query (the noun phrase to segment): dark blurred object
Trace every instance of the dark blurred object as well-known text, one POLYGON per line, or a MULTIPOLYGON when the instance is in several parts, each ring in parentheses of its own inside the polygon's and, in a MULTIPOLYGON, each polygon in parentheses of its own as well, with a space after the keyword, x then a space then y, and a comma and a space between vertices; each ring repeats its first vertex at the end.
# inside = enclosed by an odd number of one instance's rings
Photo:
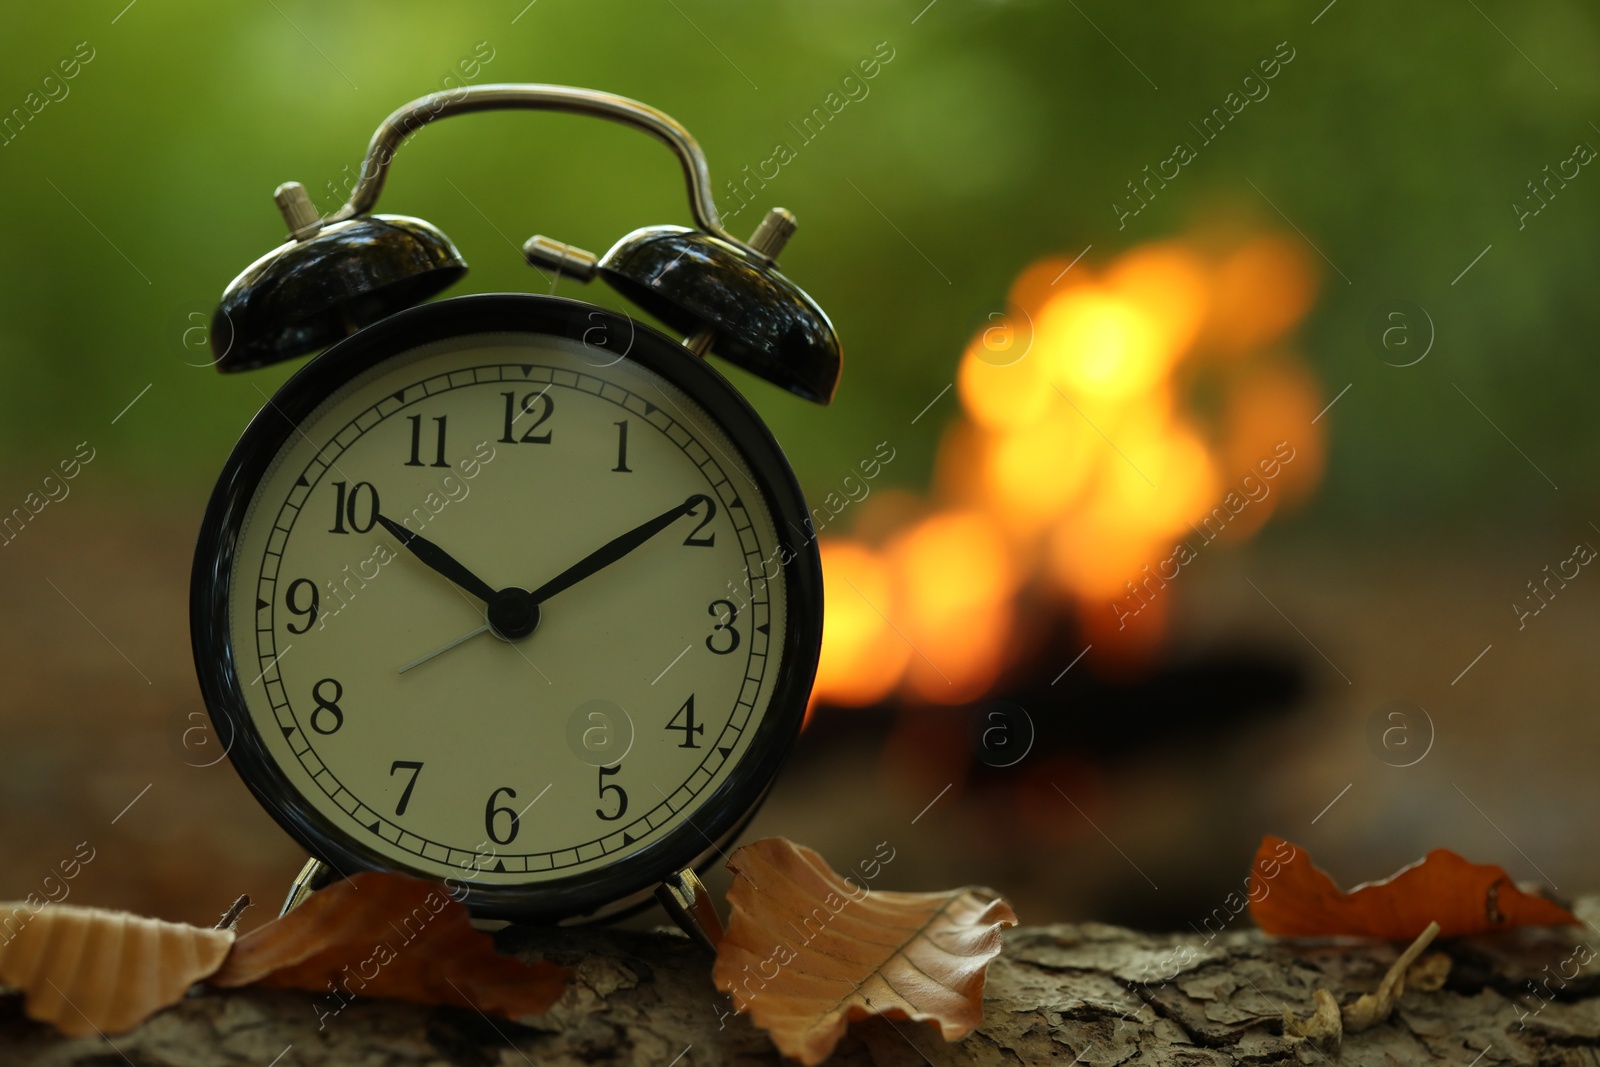
POLYGON ((882 752, 895 734, 903 733, 917 763, 930 772, 954 773, 977 789, 1010 787, 1012 766, 1069 754, 1108 769, 1123 761, 1203 743, 1225 744, 1230 737, 1265 719, 1289 716, 1308 696, 1305 673, 1298 662, 1272 651, 1223 647, 1205 656, 1169 661, 1134 679, 1107 678, 1088 670, 1070 671, 1053 682, 1042 672, 998 689, 989 697, 962 706, 908 705, 895 701, 864 708, 815 707, 796 761, 821 760, 840 746, 882 752), (1026 753, 1005 752, 1012 744, 1026 744, 1026 753), (1006 731, 1003 741, 990 731, 1006 731))

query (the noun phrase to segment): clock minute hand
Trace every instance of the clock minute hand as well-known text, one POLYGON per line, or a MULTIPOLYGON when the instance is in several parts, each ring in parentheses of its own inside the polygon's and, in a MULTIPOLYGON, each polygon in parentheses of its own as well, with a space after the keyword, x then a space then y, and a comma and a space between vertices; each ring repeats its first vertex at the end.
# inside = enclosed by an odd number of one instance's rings
POLYGON ((697 493, 673 508, 612 540, 531 593, 529 598, 536 604, 540 604, 596 572, 620 560, 681 518, 691 513, 703 502, 709 503, 709 498, 697 493))
POLYGON ((495 590, 434 543, 380 514, 375 517, 379 523, 399 540, 403 546, 427 566, 486 603, 495 596, 495 590))

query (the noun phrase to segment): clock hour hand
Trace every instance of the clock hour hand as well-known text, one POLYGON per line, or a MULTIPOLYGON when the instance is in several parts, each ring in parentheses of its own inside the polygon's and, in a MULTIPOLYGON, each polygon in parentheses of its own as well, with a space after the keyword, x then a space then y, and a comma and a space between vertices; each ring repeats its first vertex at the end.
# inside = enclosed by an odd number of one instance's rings
POLYGON ((495 590, 434 543, 380 514, 375 517, 379 523, 399 540, 404 547, 426 565, 487 604, 496 594, 495 590))
POLYGON ((710 499, 702 494, 696 494, 660 515, 617 537, 532 592, 529 598, 537 605, 565 590, 583 579, 620 560, 681 518, 702 505, 710 503, 710 499))

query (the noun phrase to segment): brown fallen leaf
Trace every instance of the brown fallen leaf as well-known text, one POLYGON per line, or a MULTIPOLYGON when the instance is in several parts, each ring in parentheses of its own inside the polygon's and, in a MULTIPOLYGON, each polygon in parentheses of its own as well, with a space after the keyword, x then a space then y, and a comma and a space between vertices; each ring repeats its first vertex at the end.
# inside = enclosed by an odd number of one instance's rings
POLYGON ((987 889, 967 888, 940 893, 870 892, 843 879, 815 851, 781 838, 760 840, 737 850, 727 864, 736 876, 729 894, 732 917, 718 948, 714 976, 717 987, 732 995, 736 1008, 768 1032, 779 1051, 808 1065, 821 1064, 853 1021, 875 1015, 935 1024, 946 1041, 959 1040, 981 1024, 986 965, 1002 950, 1001 928, 1018 922, 1010 906, 987 889))
POLYGON ((124 1032, 155 1012, 179 1001, 191 985, 218 970, 234 941, 233 931, 201 928, 102 909, 50 904, 37 908, 17 902, 0 906, 0 984, 23 991, 26 1014, 71 1036, 124 1032))
POLYGON ((530 964, 496 953, 490 936, 471 927, 467 909, 437 884, 387 872, 361 872, 312 894, 294 910, 241 936, 223 967, 209 981, 217 987, 253 985, 331 993, 334 1003, 316 1006, 322 1025, 357 995, 470 1007, 512 1019, 542 1013, 562 995, 572 972, 545 961, 530 964))
POLYGON ((1251 872, 1248 892, 1252 919, 1267 934, 1290 937, 1363 936, 1408 942, 1421 934, 1433 920, 1439 923, 1441 937, 1463 936, 1525 925, 1575 924, 1579 920, 1565 908, 1542 897, 1522 892, 1499 866, 1472 864, 1450 850, 1439 849, 1382 881, 1360 885, 1348 892, 1341 892, 1328 875, 1313 865, 1306 852, 1274 836, 1264 837, 1251 872), (1292 855, 1287 861, 1281 859, 1285 845, 1292 855))

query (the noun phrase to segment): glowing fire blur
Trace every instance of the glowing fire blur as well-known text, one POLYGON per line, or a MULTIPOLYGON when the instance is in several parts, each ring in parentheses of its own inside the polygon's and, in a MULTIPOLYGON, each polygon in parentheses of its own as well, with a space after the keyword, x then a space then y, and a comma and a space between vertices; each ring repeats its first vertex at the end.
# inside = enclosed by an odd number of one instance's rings
POLYGON ((1303 498, 1321 477, 1320 391, 1301 360, 1285 348, 1288 333, 1312 305, 1316 278, 1301 244, 1284 235, 1266 235, 1215 247, 1199 241, 1153 243, 1131 250, 1097 274, 1089 263, 1050 258, 1028 267, 1013 284, 1006 311, 970 341, 954 383, 964 412, 944 433, 930 500, 882 493, 866 503, 851 537, 823 540, 827 633, 813 699, 833 705, 866 705, 892 696, 945 704, 970 701, 990 689, 1019 652, 1023 615, 1069 601, 1087 639, 1124 662, 1148 655, 1162 640, 1171 593, 1153 599, 1134 624, 1119 625, 1112 603, 1131 594, 1145 566, 1165 557, 1283 440, 1297 456, 1276 475, 1270 494, 1246 507, 1227 525, 1227 539, 1249 537, 1276 508, 1303 498))

